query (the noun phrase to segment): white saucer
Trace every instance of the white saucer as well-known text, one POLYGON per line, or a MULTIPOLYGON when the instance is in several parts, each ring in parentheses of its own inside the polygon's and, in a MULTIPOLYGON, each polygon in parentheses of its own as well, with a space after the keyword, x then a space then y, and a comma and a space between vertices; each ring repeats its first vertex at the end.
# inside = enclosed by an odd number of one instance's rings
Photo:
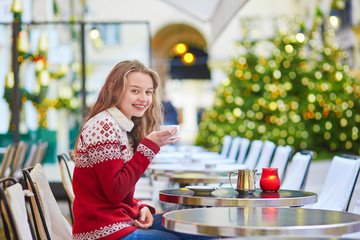
POLYGON ((211 194, 212 190, 213 191, 217 189, 215 187, 207 186, 186 186, 184 187, 192 191, 196 194, 211 194))

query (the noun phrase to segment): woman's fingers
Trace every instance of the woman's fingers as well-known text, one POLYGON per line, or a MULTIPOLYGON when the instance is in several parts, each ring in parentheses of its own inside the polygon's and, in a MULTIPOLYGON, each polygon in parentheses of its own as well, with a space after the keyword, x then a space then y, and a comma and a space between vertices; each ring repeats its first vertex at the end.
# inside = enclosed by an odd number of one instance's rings
POLYGON ((175 139, 169 139, 173 136, 177 133, 177 132, 176 128, 173 128, 169 130, 159 131, 155 131, 149 134, 147 137, 148 138, 160 146, 160 147, 168 144, 172 144, 177 142, 181 139, 179 137, 173 138, 175 139))
POLYGON ((150 211, 147 207, 145 207, 141 209, 139 215, 139 219, 134 221, 134 226, 139 227, 137 228, 142 228, 146 229, 152 226, 154 218, 153 217, 150 211))
POLYGON ((134 221, 134 226, 139 228, 146 229, 148 228, 153 224, 145 223, 144 224, 137 220, 134 221))
POLYGON ((160 131, 158 132, 163 134, 161 135, 165 137, 167 136, 170 137, 176 134, 177 130, 175 127, 174 128, 167 130, 160 131))
POLYGON ((169 142, 166 144, 173 144, 179 141, 180 139, 180 137, 177 137, 175 138, 167 141, 169 142))

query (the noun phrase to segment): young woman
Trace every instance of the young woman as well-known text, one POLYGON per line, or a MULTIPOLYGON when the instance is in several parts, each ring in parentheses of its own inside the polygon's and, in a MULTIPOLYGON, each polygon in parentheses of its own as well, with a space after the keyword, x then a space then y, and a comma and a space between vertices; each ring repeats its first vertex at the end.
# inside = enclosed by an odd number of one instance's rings
POLYGON ((76 142, 75 154, 76 164, 73 179, 73 185, 75 196, 73 207, 74 220, 73 231, 73 238, 82 240, 95 239, 109 239, 113 240, 120 239, 128 240, 135 239, 197 239, 199 237, 167 231, 161 224, 162 214, 155 214, 155 209, 134 198, 135 185, 162 146, 178 142, 180 138, 168 139, 176 133, 176 129, 161 131, 156 131, 162 121, 161 106, 156 95, 156 91, 159 85, 159 78, 156 72, 151 70, 138 61, 123 61, 116 65, 109 74, 100 92, 97 100, 85 122, 76 142))

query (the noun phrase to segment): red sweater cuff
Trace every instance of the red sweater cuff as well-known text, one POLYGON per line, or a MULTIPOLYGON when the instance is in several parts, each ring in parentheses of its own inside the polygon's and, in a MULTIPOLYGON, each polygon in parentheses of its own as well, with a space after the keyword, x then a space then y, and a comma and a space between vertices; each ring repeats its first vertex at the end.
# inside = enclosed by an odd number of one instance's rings
POLYGON ((147 138, 142 138, 144 139, 140 142, 145 145, 151 149, 156 154, 160 151, 160 147, 154 142, 147 138))

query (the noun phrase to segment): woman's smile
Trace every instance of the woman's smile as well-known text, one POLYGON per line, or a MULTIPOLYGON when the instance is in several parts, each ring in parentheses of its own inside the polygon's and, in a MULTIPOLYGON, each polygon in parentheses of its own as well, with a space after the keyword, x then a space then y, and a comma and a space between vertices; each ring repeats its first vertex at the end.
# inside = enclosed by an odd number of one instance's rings
POLYGON ((137 108, 143 109, 144 107, 145 109, 145 105, 140 105, 134 104, 133 106, 137 108))

